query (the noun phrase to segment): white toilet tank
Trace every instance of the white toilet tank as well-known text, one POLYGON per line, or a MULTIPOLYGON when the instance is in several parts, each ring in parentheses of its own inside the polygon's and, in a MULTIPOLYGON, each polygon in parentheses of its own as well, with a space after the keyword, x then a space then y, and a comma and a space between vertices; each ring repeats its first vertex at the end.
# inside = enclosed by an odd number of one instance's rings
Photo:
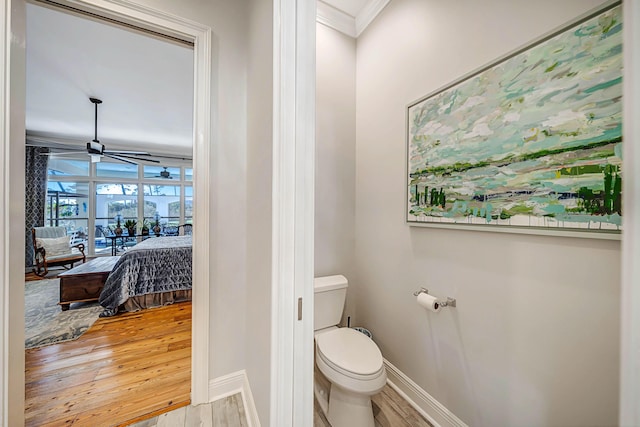
POLYGON ((315 331, 329 327, 338 325, 342 317, 348 284, 348 280, 343 275, 335 275, 333 276, 318 277, 314 279, 314 329, 315 331))

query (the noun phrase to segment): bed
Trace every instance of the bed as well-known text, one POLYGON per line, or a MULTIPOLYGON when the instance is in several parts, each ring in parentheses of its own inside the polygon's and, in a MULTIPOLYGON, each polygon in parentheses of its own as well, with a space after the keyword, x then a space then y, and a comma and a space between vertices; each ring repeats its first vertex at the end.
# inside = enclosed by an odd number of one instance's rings
POLYGON ((127 250, 120 258, 109 275, 99 298, 99 303, 105 308, 100 317, 108 317, 124 311, 137 311, 141 309, 169 304, 178 301, 191 300, 192 278, 192 236, 178 236, 174 237, 151 237, 127 250))

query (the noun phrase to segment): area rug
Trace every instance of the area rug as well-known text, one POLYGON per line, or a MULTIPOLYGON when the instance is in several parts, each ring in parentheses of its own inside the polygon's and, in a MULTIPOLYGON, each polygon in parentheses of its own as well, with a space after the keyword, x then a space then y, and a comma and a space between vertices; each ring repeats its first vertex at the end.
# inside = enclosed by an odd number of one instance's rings
POLYGON ((29 281, 25 283, 25 348, 28 349, 76 339, 89 329, 98 318, 103 309, 98 303, 80 303, 72 304, 69 310, 63 312, 59 303, 59 279, 47 279, 36 281, 29 281))

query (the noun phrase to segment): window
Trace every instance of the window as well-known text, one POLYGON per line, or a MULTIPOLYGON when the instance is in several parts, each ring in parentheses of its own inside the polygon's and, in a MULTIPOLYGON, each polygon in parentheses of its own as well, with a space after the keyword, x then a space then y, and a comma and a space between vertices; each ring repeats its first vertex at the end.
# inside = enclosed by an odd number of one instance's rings
POLYGON ((71 237, 71 243, 74 244, 80 243, 85 241, 87 237, 88 213, 89 196, 88 195, 88 183, 84 182, 69 182, 57 181, 50 179, 47 185, 47 196, 45 212, 45 225, 52 226, 62 226, 66 228, 67 232, 71 237))
POLYGON ((193 220, 193 186, 184 186, 185 198, 185 209, 184 213, 185 223, 192 224, 193 220))
POLYGON ((180 193, 181 187, 178 185, 158 185, 144 184, 144 203, 145 207, 144 216, 150 223, 155 223, 155 218, 157 217, 161 225, 179 225, 181 216, 180 213, 180 193))
POLYGON ((144 165, 144 179, 157 179, 161 180, 172 179, 179 180, 180 174, 180 167, 172 167, 152 166, 144 165))
POLYGON ((138 166, 133 164, 111 162, 107 161, 101 161, 96 164, 96 175, 99 177, 113 177, 117 178, 138 179, 138 166))
POLYGON ((125 221, 129 219, 137 220, 139 216, 138 207, 138 184, 132 184, 113 183, 105 184, 101 183, 96 185, 96 226, 107 227, 114 229, 117 224, 117 218, 119 214, 121 222, 125 221))
POLYGON ((72 239, 72 243, 84 242, 86 246, 86 254, 91 255, 103 253, 110 254, 109 229, 114 230, 119 217, 122 225, 129 218, 138 221, 138 228, 142 227, 144 221, 151 227, 154 223, 157 216, 161 225, 174 226, 192 222, 193 203, 192 168, 177 166, 167 166, 166 170, 170 175, 169 179, 162 177, 161 172, 166 168, 155 165, 144 165, 140 166, 103 160, 94 164, 82 159, 66 159, 53 157, 48 160, 48 182, 45 226, 64 226, 72 239))
POLYGON ((89 161, 63 159, 50 156, 48 163, 48 173, 49 177, 56 176, 82 176, 84 177, 89 176, 89 161))

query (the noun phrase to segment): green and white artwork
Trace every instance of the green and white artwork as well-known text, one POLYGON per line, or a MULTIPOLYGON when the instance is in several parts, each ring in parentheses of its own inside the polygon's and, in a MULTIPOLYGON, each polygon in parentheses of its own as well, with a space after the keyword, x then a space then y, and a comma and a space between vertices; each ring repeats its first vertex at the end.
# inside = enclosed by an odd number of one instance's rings
POLYGON ((407 118, 408 158, 407 219, 409 223, 440 223, 554 229, 574 229, 620 233, 622 218, 622 9, 618 4, 576 23, 409 106, 407 118))

